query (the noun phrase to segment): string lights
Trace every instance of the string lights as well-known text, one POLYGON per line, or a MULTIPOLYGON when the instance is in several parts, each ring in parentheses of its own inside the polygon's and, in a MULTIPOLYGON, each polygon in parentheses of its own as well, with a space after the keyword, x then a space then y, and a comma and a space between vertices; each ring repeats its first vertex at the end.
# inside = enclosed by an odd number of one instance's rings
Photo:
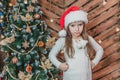
POLYGON ((107 4, 107 0, 103 0, 103 5, 106 5, 107 4))

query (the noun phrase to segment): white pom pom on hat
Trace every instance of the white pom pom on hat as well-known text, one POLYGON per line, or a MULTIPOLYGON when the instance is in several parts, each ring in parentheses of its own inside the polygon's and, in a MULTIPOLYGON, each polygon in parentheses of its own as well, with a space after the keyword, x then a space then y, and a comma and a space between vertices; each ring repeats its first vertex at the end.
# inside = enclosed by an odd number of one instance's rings
POLYGON ((67 34, 65 30, 68 26, 70 23, 77 21, 84 21, 82 22, 88 23, 87 14, 87 13, 82 10, 80 10, 80 8, 76 6, 71 6, 73 7, 68 8, 62 15, 60 19, 60 23, 61 31, 59 31, 59 36, 61 37, 65 37, 67 34))
POLYGON ((65 37, 67 34, 65 29, 61 29, 63 30, 59 31, 58 35, 61 37, 65 37))

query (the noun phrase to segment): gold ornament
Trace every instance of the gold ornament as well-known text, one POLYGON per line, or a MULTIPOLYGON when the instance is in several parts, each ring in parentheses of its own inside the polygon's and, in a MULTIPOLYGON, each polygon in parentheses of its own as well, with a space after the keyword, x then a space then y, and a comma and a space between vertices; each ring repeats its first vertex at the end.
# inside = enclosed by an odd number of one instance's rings
POLYGON ((44 42, 43 41, 39 41, 38 44, 39 47, 43 47, 44 46, 44 42))
POLYGON ((52 65, 52 64, 49 59, 44 60, 46 61, 39 60, 41 61, 41 65, 39 65, 41 68, 45 70, 53 68, 52 65))
POLYGON ((24 46, 21 46, 25 48, 25 49, 29 47, 29 43, 26 41, 21 44, 24 46))
POLYGON ((29 74, 25 75, 24 72, 20 71, 19 70, 18 76, 20 80, 30 80, 32 78, 32 74, 29 74))
POLYGON ((0 41, 0 45, 7 45, 7 43, 11 43, 15 41, 15 39, 14 35, 10 36, 12 37, 6 38, 0 41))
POLYGON ((0 5, 2 5, 2 2, 0 2, 0 5))
POLYGON ((6 36, 1 35, 1 39, 2 39, 6 36))
POLYGON ((46 48, 51 48, 55 43, 56 37, 52 37, 54 38, 49 38, 45 45, 46 45, 46 48))
POLYGON ((0 20, 0 23, 4 22, 2 21, 4 20, 0 20))
POLYGON ((16 4, 16 0, 10 0, 10 2, 12 5, 12 6, 16 4))
POLYGON ((28 12, 25 17, 21 15, 22 22, 23 21, 29 21, 33 20, 33 18, 28 12))
POLYGON ((31 30, 29 25, 27 24, 26 32, 31 33, 31 30))
POLYGON ((34 8, 31 4, 27 7, 28 12, 33 12, 34 8))
POLYGON ((32 16, 28 13, 27 12, 26 17, 27 21, 29 21, 33 20, 32 16))
POLYGON ((16 12, 14 16, 13 15, 14 20, 17 20, 18 16, 18 14, 16 12))
POLYGON ((13 4, 11 3, 9 3, 9 6, 13 6, 13 4))
POLYGON ((31 3, 36 3, 38 1, 36 0, 30 0, 33 2, 31 3))

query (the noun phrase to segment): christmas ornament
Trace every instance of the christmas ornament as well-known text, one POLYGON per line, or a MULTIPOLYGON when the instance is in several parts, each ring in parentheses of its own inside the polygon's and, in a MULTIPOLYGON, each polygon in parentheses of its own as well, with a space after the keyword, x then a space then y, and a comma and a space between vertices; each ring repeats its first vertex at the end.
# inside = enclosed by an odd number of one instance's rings
POLYGON ((8 3, 10 4, 8 5, 12 7, 14 5, 12 3, 8 3))
POLYGON ((30 73, 32 70, 32 68, 29 63, 26 68, 26 72, 30 73))
POLYGON ((20 71, 19 70, 18 76, 20 80, 30 80, 32 78, 32 74, 29 74, 25 75, 24 72, 20 71))
POLYGON ((6 37, 2 35, 1 35, 0 39, 1 38, 2 39, 6 37))
POLYGON ((21 15, 22 22, 23 21, 29 21, 33 20, 33 18, 28 12, 25 17, 21 15))
POLYGON ((27 24, 26 32, 29 33, 31 33, 31 30, 29 25, 27 24))
POLYGON ((18 58, 17 57, 13 57, 12 59, 12 63, 15 64, 18 62, 18 58))
POLYGON ((39 41, 38 44, 39 47, 43 47, 44 46, 44 42, 43 41, 39 41))
POLYGON ((23 46, 26 50, 29 46, 29 43, 26 41, 21 44, 23 45, 22 48, 23 46))
POLYGON ((16 4, 16 0, 10 0, 10 2, 12 5, 12 6, 16 4))
POLYGON ((52 37, 54 38, 49 38, 46 43, 45 46, 46 44, 46 48, 52 48, 52 47, 55 43, 56 37, 52 37))
POLYGON ((41 61, 41 65, 38 65, 46 71, 48 69, 54 68, 52 66, 52 62, 51 64, 49 59, 44 60, 46 61, 39 60, 41 61))
POLYGON ((32 3, 36 3, 38 1, 36 0, 31 0, 32 3))
POLYGON ((13 15, 14 20, 16 21, 18 17, 18 14, 16 12, 15 15, 13 15))
POLYGON ((27 11, 29 12, 33 12, 34 8, 31 4, 27 7, 27 11))
POLYGON ((35 14, 34 17, 35 19, 39 19, 40 17, 40 15, 39 14, 35 14))
POLYGON ((3 5, 1 1, 0 3, 0 7, 3 7, 3 5))
POLYGON ((24 3, 27 4, 29 2, 26 0, 24 0, 24 3))
POLYGON ((7 43, 11 43, 15 41, 15 39, 14 35, 10 36, 12 37, 6 38, 0 41, 0 45, 7 45, 7 43))

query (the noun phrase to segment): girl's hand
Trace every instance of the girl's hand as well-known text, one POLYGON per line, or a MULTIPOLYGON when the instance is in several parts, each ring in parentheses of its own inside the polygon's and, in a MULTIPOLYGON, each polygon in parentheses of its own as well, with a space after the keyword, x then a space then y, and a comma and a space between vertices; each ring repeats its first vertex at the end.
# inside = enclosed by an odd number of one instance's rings
POLYGON ((95 62, 94 64, 91 60, 91 64, 92 70, 95 66, 95 62))
POLYGON ((59 69, 65 72, 66 70, 67 72, 68 67, 69 67, 67 63, 62 63, 59 65, 59 69))
POLYGON ((15 64, 18 62, 18 58, 17 57, 13 57, 12 59, 12 63, 15 64))

